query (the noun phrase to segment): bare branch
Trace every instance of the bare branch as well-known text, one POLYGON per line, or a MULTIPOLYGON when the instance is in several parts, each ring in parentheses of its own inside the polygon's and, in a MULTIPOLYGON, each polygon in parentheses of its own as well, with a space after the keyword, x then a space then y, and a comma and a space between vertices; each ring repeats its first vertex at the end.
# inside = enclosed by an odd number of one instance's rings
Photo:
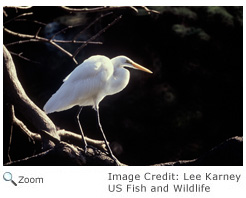
MULTIPOLYGON (((10 152, 12 143, 13 129, 13 119, 12 117, 11 123, 10 134, 9 138, 8 153, 8 158, 11 163, 12 160, 11 159, 10 152)), ((12 109, 12 106, 14 105, 11 105, 10 109, 12 109)))
POLYGON ((76 40, 78 36, 82 34, 83 33, 98 21, 103 18, 113 13, 114 12, 108 12, 110 13, 103 14, 92 22, 85 28, 77 34, 74 36, 73 40, 76 40))
POLYGON ((24 34, 15 32, 8 29, 4 27, 3 29, 5 29, 3 30, 10 34, 14 36, 16 36, 22 38, 37 39, 41 41, 47 42, 50 41, 46 38, 41 37, 33 35, 24 34))
POLYGON ((122 18, 122 15, 120 15, 120 16, 116 18, 113 22, 109 24, 101 30, 95 35, 93 36, 88 40, 87 41, 87 42, 82 45, 77 49, 73 55, 73 57, 76 57, 79 52, 86 46, 87 46, 88 42, 93 40, 100 36, 100 35, 113 25, 117 22, 122 18))
MULTIPOLYGON (((4 88, 9 99, 11 103, 15 105, 19 112, 23 113, 23 116, 33 124, 37 131, 42 130, 48 131, 50 133, 54 136, 58 138, 60 137, 56 134, 56 128, 52 121, 49 118, 41 109, 34 104, 26 94, 21 84, 18 79, 14 63, 12 58, 9 52, 6 48, 7 47, 3 46, 4 73, 5 79, 5 84, 4 88)), ((51 144, 44 140, 45 146, 51 146, 51 144)))
POLYGON ((29 159, 36 158, 40 156, 46 155, 45 154, 50 152, 52 149, 53 148, 49 149, 41 153, 34 155, 30 157, 26 157, 26 158, 14 161, 11 161, 3 165, 11 165, 17 163, 19 163, 23 161, 28 161, 29 159))
POLYGON ((56 47, 63 52, 73 59, 76 64, 78 64, 78 63, 74 57, 71 53, 67 51, 59 45, 54 42, 55 41, 50 40, 50 42, 48 43, 50 43, 54 46, 56 47))
MULTIPOLYGON (((31 42, 40 42, 39 40, 35 39, 30 39, 26 40, 21 40, 14 42, 5 44, 5 46, 9 46, 13 45, 26 43, 31 42)), ((52 40, 56 43, 75 43, 77 44, 86 43, 86 41, 81 41, 65 40, 58 40, 54 39, 52 40)), ((101 42, 92 42, 94 41, 87 43, 89 44, 98 44, 96 45, 100 44, 104 44, 101 42)))
POLYGON ((24 13, 17 16, 3 23, 4 25, 19 18, 24 16, 28 16, 33 14, 33 12, 29 12, 31 13, 24 13))
MULTIPOLYGON (((53 35, 50 39, 39 36, 39 33, 41 29, 41 27, 40 27, 35 35, 23 34, 24 33, 15 32, 4 27, 4 31, 14 36, 16 36, 21 38, 28 39, 26 40, 18 41, 10 43, 5 46, 8 46, 22 43, 33 42, 39 42, 39 41, 48 43, 52 45, 57 48, 71 58, 72 58, 75 63, 78 64, 77 60, 75 58, 80 51, 86 46, 89 44, 102 44, 102 42, 93 42, 91 41, 95 39, 108 29, 111 26, 118 21, 121 17, 121 16, 116 19, 110 24, 86 41, 77 41, 76 38, 85 31, 98 21, 100 19, 112 13, 109 13, 102 15, 91 23, 85 29, 81 31, 76 35, 74 36, 73 40, 69 41, 60 40, 54 39, 58 34, 74 27, 76 26, 69 26, 59 31, 53 35), (82 43, 82 45, 72 54, 61 46, 56 43, 82 43)), ((120 7, 96 7, 98 8, 93 8, 89 9, 91 13, 91 11, 97 11, 103 9, 104 11, 106 10, 118 8, 120 7)), ((28 13, 24 13, 17 16, 11 19, 4 23, 5 24, 18 19, 21 17, 33 14, 32 12, 28 13)), ((31 60, 27 58, 22 56, 22 53, 17 54, 17 53, 12 52, 12 54, 29 61, 31 60)), ((67 7, 61 7, 66 10, 74 9, 67 7)), ((89 10, 86 8, 84 9, 79 9, 80 11, 83 10, 89 10)), ((119 8, 123 8, 125 7, 121 7, 119 8)), ((75 10, 78 11, 78 9, 75 10)))
MULTIPOLYGON (((31 132, 23 122, 18 119, 15 115, 14 109, 12 105, 11 113, 12 119, 14 124, 20 128, 22 132, 34 141, 34 140, 43 141, 41 142, 47 141, 51 141, 57 145, 61 143, 60 138, 61 137, 63 141, 70 141, 75 144, 76 140, 78 145, 81 146, 81 135, 77 135, 74 133, 62 130, 62 131, 57 132, 54 124, 45 113, 41 110, 29 99, 21 85, 18 80, 14 64, 10 54, 4 46, 4 77, 5 75, 4 84, 5 84, 4 88, 7 94, 9 101, 14 104, 16 109, 21 113, 23 112, 23 116, 30 121, 35 129, 36 133, 31 132)), ((99 140, 95 140, 85 137, 89 144, 104 151, 105 147, 104 142, 99 140)))
MULTIPOLYGON (((56 43, 83 43, 85 46, 82 47, 84 48, 87 44, 103 44, 99 42, 92 42, 90 41, 96 38, 92 38, 87 41, 67 41, 52 39, 54 40, 38 36, 36 33, 36 35, 31 35, 19 33, 12 31, 4 27, 4 31, 5 31, 10 34, 14 36, 16 36, 22 38, 28 38, 29 40, 20 41, 14 42, 8 45, 18 44, 28 42, 37 42, 39 41, 49 43, 54 46, 67 55, 71 58, 72 58, 75 63, 78 64, 78 63, 76 60, 74 55, 73 55, 69 52, 59 45, 56 43)), ((111 24, 113 25, 116 21, 111 24)), ((77 49, 78 53, 80 50, 77 49)), ((102 32, 100 34, 96 34, 99 36, 102 32)), ((104 30, 103 30, 104 32, 107 28, 104 30)), ((108 26, 110 25, 111 27, 110 23, 108 26)))
POLYGON ((31 6, 4 6, 4 8, 9 8, 22 9, 29 9, 33 7, 31 6))
POLYGON ((40 26, 36 34, 35 35, 36 38, 40 32, 41 28, 40 26))
POLYGON ((8 16, 7 12, 3 9, 3 13, 5 17, 9 17, 8 16))
MULTIPOLYGON (((87 154, 83 154, 85 153, 78 147, 68 144, 64 142, 61 142, 61 143, 50 149, 46 151, 30 157, 27 157, 23 159, 10 162, 9 162, 3 165, 58 165, 115 165, 113 160, 104 153, 99 150, 95 151, 89 148, 87 154)), ((125 165, 121 163, 120 163, 120 165, 125 165)))
MULTIPOLYGON (((64 130, 58 130, 57 133, 62 141, 66 142, 79 146, 83 143, 82 138, 80 134, 76 134, 76 133, 64 130)), ((94 147, 98 148, 98 149, 106 151, 107 150, 106 147, 105 142, 101 140, 97 140, 89 138, 90 137, 85 137, 85 139, 88 144, 88 145, 92 145, 94 147)), ((83 144, 82 146, 84 146, 83 144)))
POLYGON ((13 45, 26 43, 31 42, 39 42, 39 40, 35 39, 30 39, 26 40, 21 40, 10 43, 5 44, 5 46, 12 46, 13 45))
POLYGON ((42 37, 35 35, 31 35, 25 34, 14 32, 6 28, 3 29, 10 34, 15 35, 13 36, 17 36, 21 38, 25 38, 36 39, 36 40, 49 43, 54 46, 60 50, 64 53, 66 54, 73 59, 76 64, 77 64, 77 62, 71 53, 67 51, 63 48, 57 44, 52 40, 42 37))
POLYGON ((130 9, 137 13, 138 11, 135 7, 131 6, 104 6, 92 8, 72 8, 65 6, 61 6, 61 8, 67 11, 72 12, 90 13, 94 12, 107 11, 119 9, 130 9))
POLYGON ((15 21, 16 21, 20 22, 18 21, 25 22, 30 22, 34 23, 45 26, 46 25, 48 24, 35 20, 21 19, 15 19, 15 21))
POLYGON ((59 31, 53 35, 50 39, 53 40, 58 34, 63 33, 67 30, 70 29, 74 28, 75 27, 81 26, 81 24, 73 26, 68 26, 59 31))
POLYGON ((29 62, 31 62, 35 64, 40 64, 40 62, 34 61, 26 57, 22 56, 23 52, 19 53, 17 53, 9 51, 10 53, 11 54, 25 60, 29 62))
MULTIPOLYGON (((31 132, 22 121, 19 120, 15 115, 14 107, 15 106, 11 105, 11 115, 13 124, 11 126, 15 125, 19 127, 23 133, 33 141, 33 143, 36 141, 42 141, 41 136, 43 136, 47 139, 50 140, 57 145, 57 144, 61 143, 60 140, 49 133, 47 131, 43 130, 38 131, 38 133, 31 132)), ((82 139, 81 135, 77 134, 76 133, 64 130, 61 130, 57 131, 57 133, 58 137, 64 142, 68 142, 81 147, 82 139)), ((88 144, 93 146, 94 147, 104 151, 106 151, 106 149, 104 141, 100 140, 96 140, 86 137, 85 137, 88 144)), ((9 145, 9 149, 8 150, 10 151, 11 142, 12 138, 12 134, 10 137, 9 145)), ((9 157, 9 158, 11 162, 10 155, 9 157)))
POLYGON ((160 14, 160 12, 155 10, 152 10, 145 6, 140 6, 147 12, 149 13, 147 14, 155 13, 156 14, 160 14))
POLYGON ((20 127, 21 131, 26 135, 34 142, 36 141, 34 140, 41 141, 41 136, 38 134, 31 132, 22 121, 19 120, 15 115, 14 107, 15 106, 11 105, 11 111, 13 124, 14 124, 19 127, 20 127))
MULTIPOLYGON (((53 39, 54 42, 59 43, 75 43, 79 44, 83 43, 87 43, 87 42, 88 41, 83 41, 69 40, 59 40, 53 39)), ((94 44, 98 45, 99 44, 104 44, 101 42, 95 42, 91 41, 89 42, 88 43, 89 44, 94 44)))
POLYGON ((13 129, 13 123, 11 124, 10 135, 9 139, 8 152, 8 158, 11 163, 12 160, 11 159, 10 152, 12 143, 13 129))

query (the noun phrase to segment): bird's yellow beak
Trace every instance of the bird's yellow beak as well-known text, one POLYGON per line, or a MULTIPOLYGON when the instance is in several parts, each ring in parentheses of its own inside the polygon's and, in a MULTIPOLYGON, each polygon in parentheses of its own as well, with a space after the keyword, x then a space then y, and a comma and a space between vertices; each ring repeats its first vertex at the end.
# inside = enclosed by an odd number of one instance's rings
POLYGON ((153 72, 146 68, 134 62, 130 63, 137 69, 141 70, 145 72, 150 73, 152 74, 153 72))

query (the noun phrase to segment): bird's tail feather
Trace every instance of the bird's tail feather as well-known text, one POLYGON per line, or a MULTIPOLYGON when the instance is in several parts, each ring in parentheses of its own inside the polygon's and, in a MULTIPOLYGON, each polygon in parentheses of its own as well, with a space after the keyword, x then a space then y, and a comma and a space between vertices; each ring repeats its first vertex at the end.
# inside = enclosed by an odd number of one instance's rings
POLYGON ((57 95, 60 93, 56 93, 52 95, 52 96, 47 102, 44 106, 43 109, 47 115, 48 114, 50 113, 62 111, 70 108, 74 106, 74 105, 70 104, 72 105, 67 105, 63 102, 67 100, 63 100, 62 101, 63 97, 57 95))

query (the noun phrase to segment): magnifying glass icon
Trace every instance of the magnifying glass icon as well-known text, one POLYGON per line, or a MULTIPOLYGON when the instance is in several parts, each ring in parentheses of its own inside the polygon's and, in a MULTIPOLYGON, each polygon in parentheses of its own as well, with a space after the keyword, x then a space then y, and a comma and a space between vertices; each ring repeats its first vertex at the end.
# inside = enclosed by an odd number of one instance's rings
POLYGON ((16 186, 18 185, 12 180, 12 174, 9 172, 5 172, 3 175, 3 179, 6 181, 11 181, 12 184, 16 186))

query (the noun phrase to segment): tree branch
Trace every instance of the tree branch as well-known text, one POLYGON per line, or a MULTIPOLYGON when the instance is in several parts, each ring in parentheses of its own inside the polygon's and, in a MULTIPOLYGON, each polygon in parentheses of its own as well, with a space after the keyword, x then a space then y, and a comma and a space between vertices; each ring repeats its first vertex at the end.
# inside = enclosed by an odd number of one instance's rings
POLYGON ((89 41, 93 40, 98 37, 110 27, 120 20, 122 17, 122 15, 121 15, 115 19, 114 20, 113 22, 109 24, 101 30, 95 35, 93 36, 85 43, 78 48, 76 48, 78 49, 74 52, 73 57, 76 57, 79 52, 86 46, 87 46, 88 43, 87 42, 91 42, 89 41))
MULTIPOLYGON (((22 114, 25 119, 29 120, 35 129, 36 133, 31 132, 26 126, 23 122, 16 118, 13 106, 11 112, 12 116, 13 124, 17 125, 27 136, 34 140, 40 140, 53 149, 49 150, 49 151, 53 150, 57 156, 55 157, 67 158, 71 159, 80 165, 88 165, 92 163, 105 165, 105 163, 109 165, 113 165, 114 161, 103 152, 95 148, 89 148, 89 153, 84 155, 84 152, 80 147, 71 145, 60 140, 60 135, 64 141, 68 137, 70 138, 66 141, 80 141, 79 145, 81 145, 81 136, 64 131, 57 132, 55 126, 48 116, 31 101, 26 94, 18 79, 13 61, 11 56, 5 46, 3 46, 4 74, 4 91, 8 97, 9 101, 14 104, 16 109, 22 114), (82 160, 86 157, 86 161, 82 160)), ((89 144, 101 149, 104 151, 105 149, 103 141, 99 141, 86 138, 89 144)), ((20 160, 16 162, 11 162, 5 165, 9 165, 22 162, 31 160, 34 158, 43 156, 41 155, 34 156, 26 159, 20 160)))
MULTIPOLYGON (((3 165, 15 165, 13 166, 22 165, 29 165, 27 166, 34 165, 46 165, 51 166, 58 165, 56 166, 67 165, 73 166, 76 165, 96 165, 100 165, 104 166, 108 165, 114 165, 114 161, 104 153, 98 150, 97 151, 90 149, 88 149, 88 153, 86 155, 79 147, 68 144, 64 142, 61 142, 61 143, 50 149, 41 153, 23 159, 10 162, 9 162, 3 165)), ((126 165, 121 163, 120 163, 121 166, 126 165)))
POLYGON ((103 44, 100 42, 91 42, 91 40, 95 39, 94 37, 90 39, 87 41, 73 41, 75 40, 70 41, 66 41, 53 39, 49 39, 42 37, 38 36, 37 34, 35 35, 31 35, 19 33, 12 31, 6 28, 3 28, 6 32, 14 36, 16 36, 22 38, 27 38, 30 40, 17 41, 6 45, 11 45, 23 43, 30 42, 45 42, 50 44, 57 48, 64 53, 74 60, 74 61, 77 65, 78 63, 75 58, 75 57, 82 48, 81 49, 76 51, 76 55, 75 56, 73 55, 69 52, 59 45, 56 43, 82 43, 84 44, 84 48, 87 44, 103 44))
POLYGON ((73 59, 76 64, 77 64, 77 62, 71 53, 66 50, 54 42, 54 40, 49 39, 42 37, 41 37, 37 35, 31 35, 19 33, 12 31, 6 28, 4 28, 4 32, 5 31, 10 34, 16 36, 20 37, 21 38, 27 38, 38 41, 45 42, 49 43, 57 48, 61 51, 66 54, 73 59))
MULTIPOLYGON (((26 40, 21 40, 14 42, 5 44, 5 46, 9 46, 13 45, 26 43, 31 42, 40 42, 39 40, 35 39, 30 39, 26 40)), ((78 43, 76 44, 86 43, 86 41, 82 41, 66 40, 58 40, 54 39, 52 40, 56 43, 78 43)), ((102 42, 90 42, 87 44, 102 44, 102 42)))
POLYGON ((21 131, 26 135, 33 141, 41 141, 41 136, 38 134, 31 132, 22 121, 19 120, 15 115, 14 107, 15 106, 11 105, 11 111, 13 124, 14 124, 19 127, 20 127, 21 131))
POLYGON ((44 26, 48 24, 35 20, 21 19, 16 19, 13 21, 24 22, 30 22, 40 25, 44 26))
MULTIPOLYGON (((54 35, 49 39, 54 40, 55 37, 59 34, 63 32, 63 34, 66 30, 81 26, 83 25, 79 24, 77 25, 71 25, 64 28, 54 34, 54 35)), ((75 41, 75 39, 72 40, 75 41)))
POLYGON ((76 40, 78 37, 80 35, 88 29, 98 21, 103 18, 113 13, 114 12, 110 12, 105 14, 99 15, 101 16, 97 18, 93 21, 86 27, 84 29, 74 36, 73 40, 76 40))
POLYGON ((4 6, 4 8, 8 8, 21 9, 29 9, 33 7, 31 6, 4 6))
POLYGON ((31 13, 24 13, 17 16, 3 23, 4 25, 19 18, 24 16, 33 15, 33 12, 29 12, 31 13))
MULTIPOLYGON (((4 70, 4 79, 5 83, 4 90, 12 104, 14 104, 18 111, 22 113, 24 117, 32 123, 37 131, 42 130, 48 131, 50 133, 54 136, 58 138, 60 138, 59 137, 56 132, 56 128, 52 121, 49 118, 41 109, 34 104, 26 94, 21 84, 18 79, 13 61, 11 56, 9 52, 6 48, 7 47, 3 46, 3 50, 4 70)), ((52 146, 46 140, 45 142, 45 146, 52 146)))
POLYGON ((10 53, 11 54, 25 60, 31 62, 35 64, 41 64, 39 62, 35 61, 32 60, 26 57, 22 56, 23 53, 22 52, 20 53, 16 53, 9 51, 10 53))
POLYGON ((72 12, 89 13, 98 12, 105 11, 109 11, 119 9, 130 9, 137 13, 138 11, 135 7, 131 6, 104 6, 92 8, 72 8, 65 6, 61 6, 61 8, 67 11, 72 12))
POLYGON ((243 164, 243 137, 237 136, 229 138, 220 144, 219 144, 203 155, 197 158, 198 159, 186 160, 181 160, 173 162, 169 162, 157 164, 154 166, 242 166, 243 164))
POLYGON ((140 6, 147 12, 149 13, 147 14, 155 13, 156 14, 160 14, 160 12, 155 10, 152 10, 145 6, 140 6))
MULTIPOLYGON (((58 49, 71 58, 72 58, 75 63, 78 64, 76 57, 81 50, 86 46, 89 44, 103 44, 100 42, 91 42, 98 37, 110 27, 116 23, 122 16, 117 17, 113 22, 109 24, 95 35, 90 38, 89 40, 85 41, 76 41, 76 38, 100 19, 110 14, 112 14, 112 12, 100 16, 100 17, 95 20, 84 29, 74 36, 74 38, 70 41, 59 40, 55 39, 56 36, 62 32, 66 31, 65 30, 73 28, 75 26, 69 26, 55 33, 50 39, 39 36, 39 33, 41 29, 40 27, 35 35, 25 34, 17 32, 15 32, 7 28, 3 27, 4 31, 14 36, 21 38, 28 39, 26 40, 18 41, 7 44, 5 45, 8 46, 22 43, 33 42, 44 42, 48 43, 52 45, 58 49), (61 46, 56 43, 82 43, 82 45, 76 49, 76 50, 73 54, 68 51, 61 46)), ((68 11, 77 12, 92 12, 105 11, 119 9, 124 9, 128 8, 132 9, 136 12, 139 12, 138 11, 135 7, 125 6, 111 6, 103 7, 89 8, 91 9, 85 8, 80 9, 74 8, 70 8, 65 6, 61 6, 61 8, 68 11)), ((32 15, 33 13, 31 12, 29 13, 24 13, 17 16, 5 22, 4 24, 11 23, 9 22, 14 21, 24 16, 32 15)), ((28 59, 21 56, 21 54, 13 53, 11 53, 18 56, 23 59, 28 60, 28 59)), ((29 7, 24 7, 24 9, 29 9, 29 7)), ((146 7, 145 10, 149 11, 146 7)))
MULTIPOLYGON (((61 141, 64 141, 81 147, 82 141, 83 143, 81 135, 77 134, 76 133, 64 130, 63 130, 56 131, 60 137, 61 141)), ((103 140, 95 140, 88 137, 84 137, 89 146, 90 145, 101 150, 106 151, 107 151, 105 143, 103 140)))

